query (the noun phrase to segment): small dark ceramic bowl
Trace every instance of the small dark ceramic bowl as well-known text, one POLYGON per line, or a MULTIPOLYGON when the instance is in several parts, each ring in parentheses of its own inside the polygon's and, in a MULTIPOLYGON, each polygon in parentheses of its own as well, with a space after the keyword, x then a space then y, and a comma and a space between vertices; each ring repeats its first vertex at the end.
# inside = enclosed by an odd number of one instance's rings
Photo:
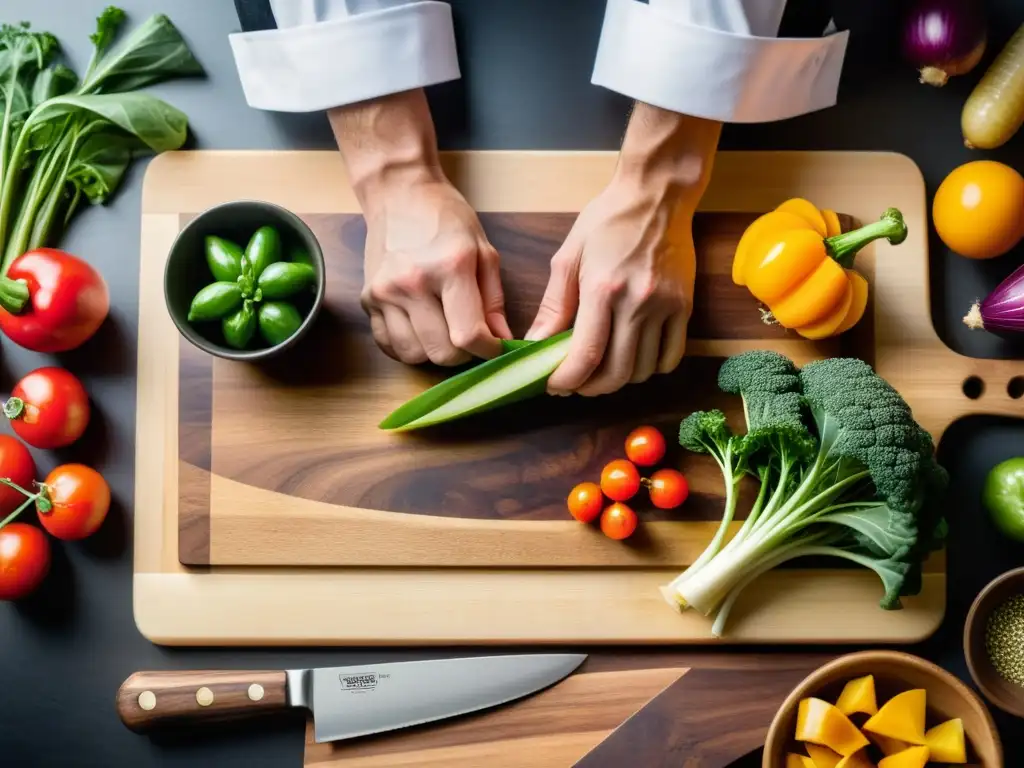
POLYGON ((236 361, 258 361, 275 356, 294 346, 311 328, 321 308, 325 292, 325 264, 322 249, 314 234, 297 215, 277 205, 262 201, 242 200, 220 204, 198 215, 179 233, 171 247, 165 267, 164 290, 167 309, 178 331, 195 346, 213 355, 236 361), (195 294, 213 280, 205 259, 205 237, 212 234, 234 241, 244 248, 254 231, 265 224, 275 227, 281 235, 284 253, 288 254, 293 248, 302 247, 309 253, 316 275, 316 290, 296 305, 304 320, 295 333, 277 345, 238 350, 223 343, 218 323, 191 324, 187 319, 189 308, 195 294))

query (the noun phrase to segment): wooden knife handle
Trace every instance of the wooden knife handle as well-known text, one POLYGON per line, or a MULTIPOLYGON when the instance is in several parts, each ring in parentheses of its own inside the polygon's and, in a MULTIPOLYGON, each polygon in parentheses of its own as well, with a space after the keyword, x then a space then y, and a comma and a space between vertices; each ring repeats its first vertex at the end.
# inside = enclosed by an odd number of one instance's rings
POLYGON ((120 719, 129 728, 138 732, 163 724, 216 721, 266 714, 287 708, 286 675, 283 671, 241 671, 183 671, 139 672, 132 675, 124 682, 117 693, 116 704, 120 719))

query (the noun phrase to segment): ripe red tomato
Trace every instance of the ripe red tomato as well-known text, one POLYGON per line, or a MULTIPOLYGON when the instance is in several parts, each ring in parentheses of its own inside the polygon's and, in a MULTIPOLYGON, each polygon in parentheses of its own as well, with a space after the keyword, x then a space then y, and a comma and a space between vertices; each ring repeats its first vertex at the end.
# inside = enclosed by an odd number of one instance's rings
MULTIPOLYGON (((22 488, 31 492, 36 475, 36 469, 34 461, 27 448, 17 439, 8 435, 0 435, 0 477, 9 480, 22 488)), ((19 491, 6 485, 0 484, 0 516, 5 516, 26 501, 26 497, 19 491)))
POLYGON ((100 473, 89 467, 79 464, 67 464, 56 467, 46 478, 43 484, 43 495, 37 502, 37 511, 43 527, 54 537, 64 540, 78 540, 90 536, 100 527, 108 512, 111 498, 109 486, 100 473))
POLYGON ((660 431, 651 426, 642 426, 632 431, 626 438, 625 449, 627 457, 635 464, 639 466, 652 466, 658 463, 664 457, 666 450, 666 442, 660 431))
POLYGON ((596 519, 601 512, 604 501, 600 487, 592 482, 583 482, 573 488, 568 498, 568 508, 573 517, 581 522, 588 523, 596 519))
POLYGON ((601 471, 601 489, 607 497, 613 501, 629 501, 640 488, 640 475, 633 463, 624 459, 616 459, 613 461, 609 461, 601 471))
POLYGON ((637 514, 629 507, 621 503, 613 503, 604 510, 601 516, 600 523, 601 530, 607 537, 617 540, 627 539, 636 529, 638 524, 637 514))
POLYGON ((10 397, 3 407, 4 413, 11 421, 14 431, 26 442, 38 448, 49 449, 67 446, 74 442, 85 432, 90 416, 90 407, 87 393, 78 378, 65 369, 57 367, 43 367, 29 373, 15 385, 10 397))
POLYGON ((39 248, 21 255, 12 262, 7 272, 7 277, 24 282, 28 289, 28 300, 24 307, 0 306, 0 330, 17 344, 33 351, 51 353, 71 350, 81 345, 98 330, 109 312, 109 291, 104 279, 92 266, 71 254, 52 248, 39 248))
POLYGON ((651 500, 654 506, 663 509, 671 509, 679 506, 687 499, 689 492, 688 483, 684 475, 673 469, 661 469, 652 474, 647 483, 651 500))
POLYGON ((34 591, 46 576, 50 565, 50 546, 45 534, 36 527, 23 523, 13 522, 0 529, 0 600, 16 600, 34 591))

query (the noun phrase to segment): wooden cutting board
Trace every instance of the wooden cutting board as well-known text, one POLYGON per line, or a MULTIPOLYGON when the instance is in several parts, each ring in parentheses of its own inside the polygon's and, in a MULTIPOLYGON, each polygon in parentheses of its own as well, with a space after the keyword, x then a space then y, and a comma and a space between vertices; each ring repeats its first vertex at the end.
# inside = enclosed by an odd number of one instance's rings
MULTIPOLYGON (((710 535, 720 505, 717 469, 699 457, 672 455, 692 480, 694 495, 683 509, 656 516, 646 509, 642 533, 623 546, 567 518, 561 503, 572 484, 596 477, 603 462, 620 454, 623 436, 638 423, 654 422, 672 434, 680 417, 694 408, 735 403, 715 392, 714 375, 721 358, 747 348, 775 348, 800 362, 835 354, 862 355, 905 394, 919 419, 936 437, 957 417, 975 412, 1017 413, 1020 403, 1006 395, 1010 363, 957 357, 938 341, 931 324, 927 288, 927 226, 923 179, 908 158, 886 153, 721 153, 694 229, 700 272, 687 359, 676 373, 601 399, 541 399, 425 433, 396 436, 375 429, 387 412, 443 375, 396 364, 374 348, 358 303, 363 225, 336 153, 191 152, 165 154, 150 164, 143 197, 136 528, 136 619, 146 636, 163 643, 279 643, 708 642, 708 621, 668 610, 656 589, 688 564, 710 535), (323 243, 329 264, 327 311, 311 335, 287 361, 257 367, 214 360, 178 338, 162 301, 162 268, 171 241, 186 221, 212 204, 244 197, 272 200, 304 216, 323 243), (796 194, 866 222, 892 204, 904 211, 911 235, 902 246, 875 245, 858 262, 873 281, 873 303, 864 322, 839 340, 810 344, 760 322, 755 301, 728 280, 729 260, 736 241, 753 216, 796 194), (972 401, 961 390, 969 375, 985 379, 984 393, 972 401)), ((580 209, 607 181, 615 164, 613 153, 483 152, 446 155, 446 169, 478 211, 503 260, 513 331, 526 330, 546 278, 545 264, 580 209)), ((878 610, 879 585, 873 573, 850 569, 780 570, 751 588, 735 609, 728 642, 877 642, 917 640, 937 628, 944 610, 944 563, 941 553, 928 563, 923 592, 898 613, 878 610)))
MULTIPOLYGON (((311 722, 307 727, 304 765, 310 768, 570 768, 624 768, 631 765, 646 768, 726 768, 762 747, 771 720, 790 691, 815 668, 832 657, 821 655, 755 655, 634 653, 627 655, 593 654, 576 673, 536 695, 474 715, 359 740, 322 744, 313 742, 311 722)), ((743 766, 762 765, 756 754, 743 766)))

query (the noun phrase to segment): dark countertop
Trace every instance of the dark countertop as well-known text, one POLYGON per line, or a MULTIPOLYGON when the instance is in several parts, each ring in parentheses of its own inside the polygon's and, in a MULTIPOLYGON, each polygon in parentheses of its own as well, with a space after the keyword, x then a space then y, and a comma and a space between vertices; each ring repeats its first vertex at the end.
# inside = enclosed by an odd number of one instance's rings
MULTIPOLYGON (((278 668, 425 656, 414 651, 165 649, 153 646, 138 633, 132 620, 130 531, 133 488, 139 196, 144 163, 138 163, 112 206, 84 212, 63 244, 100 267, 112 291, 111 319, 94 342, 58 360, 82 376, 99 414, 82 443, 56 456, 34 451, 41 473, 68 457, 94 463, 110 481, 116 500, 109 521, 92 542, 56 547, 54 571, 43 591, 23 605, 0 605, 0 763, 21 768, 33 766, 300 766, 302 733, 295 723, 183 740, 179 738, 148 739, 131 734, 116 719, 113 696, 124 677, 139 669, 222 667, 278 668)), ((454 0, 464 81, 440 87, 431 95, 443 148, 616 148, 624 125, 628 101, 588 84, 603 5, 600 0, 491 0, 487 3, 454 0)), ((836 18, 854 29, 839 106, 778 124, 726 127, 721 148, 887 150, 908 154, 922 168, 930 196, 945 175, 962 162, 985 155, 1024 170, 1024 132, 999 151, 975 154, 963 148, 958 123, 962 103, 981 70, 937 90, 918 84, 913 71, 877 51, 893 47, 882 31, 891 27, 864 7, 888 7, 882 0, 836 0, 836 18)), ((156 90, 190 115, 197 145, 204 148, 328 148, 333 144, 323 115, 278 115, 248 110, 239 88, 225 35, 239 26, 230 0, 120 1, 136 22, 153 12, 167 9, 211 74, 205 82, 174 83, 156 90)), ((931 641, 908 650, 933 658, 968 681, 959 641, 969 601, 990 578, 1024 561, 1024 547, 1000 540, 977 502, 983 477, 993 464, 1022 450, 1024 424, 1011 420, 974 418, 953 425, 939 447, 952 476, 949 608, 945 625, 931 641)), ((1022 348, 967 330, 958 320, 972 301, 985 293, 1022 261, 1024 247, 993 262, 975 263, 949 253, 932 237, 934 316, 938 331, 953 349, 973 357, 1022 357, 1022 348)), ((84 65, 93 18, 106 3, 77 0, 5 0, 0 21, 28 20, 57 34, 79 68, 84 65)), ((990 0, 992 43, 983 66, 1024 18, 1024 0, 990 0)), ((0 390, 47 360, 2 341, 0 390)), ((1018 722, 997 712, 1010 766, 1024 764, 1024 735, 1018 722)))

